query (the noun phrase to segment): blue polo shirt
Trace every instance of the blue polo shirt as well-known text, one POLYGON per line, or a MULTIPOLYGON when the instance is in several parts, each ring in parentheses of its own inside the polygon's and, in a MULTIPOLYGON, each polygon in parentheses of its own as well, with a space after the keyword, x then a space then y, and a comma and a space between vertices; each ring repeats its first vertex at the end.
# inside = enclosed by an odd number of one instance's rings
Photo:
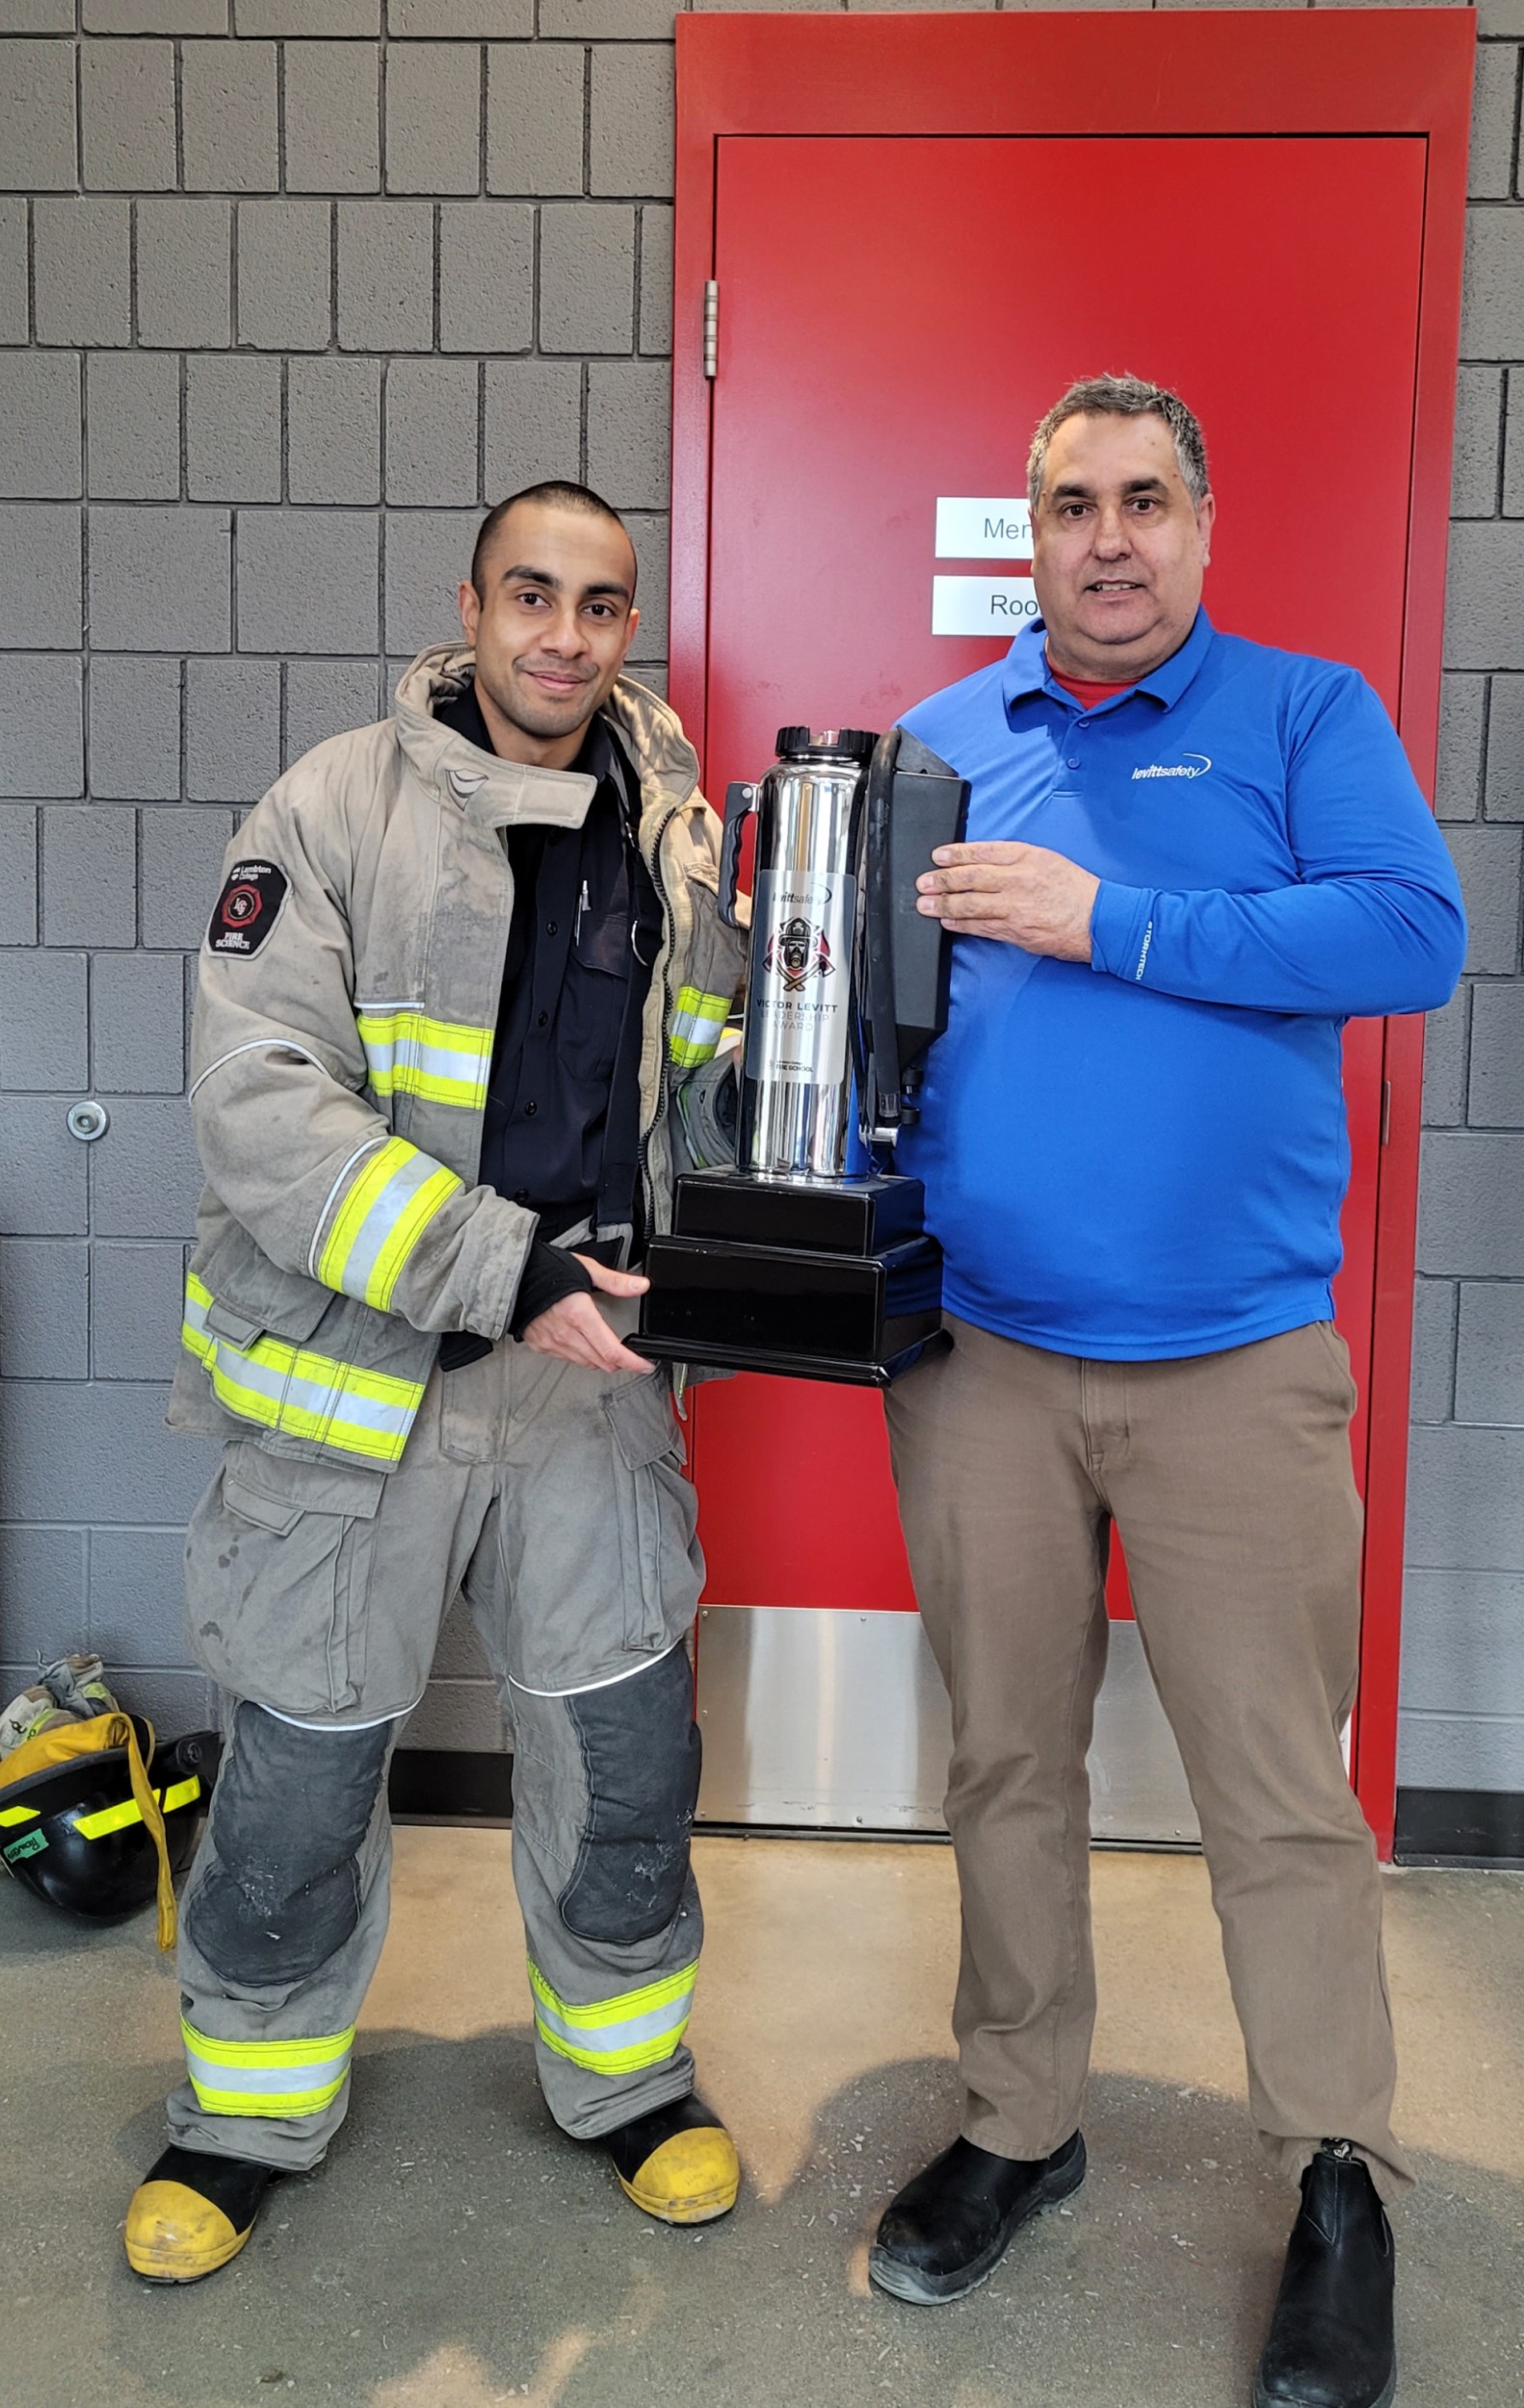
POLYGON ((903 1137, 898 1165, 925 1180, 930 1222, 946 1251, 945 1303, 953 1315, 1036 1347, 1102 1359, 1158 1359, 1216 1351, 1329 1318, 1349 1163, 1339 1034, 1348 1016, 1425 1011, 1448 1000, 1460 970, 1466 935, 1456 873, 1382 705, 1355 670, 1218 633, 1201 612, 1178 652, 1128 692, 1086 712, 1050 676, 1040 621, 1022 631, 1007 658, 922 702, 902 722, 970 780, 969 839, 1021 840, 1064 853, 1099 877, 1089 965, 1038 957, 989 938, 955 938, 949 1028, 930 1056, 921 1122, 903 1137))

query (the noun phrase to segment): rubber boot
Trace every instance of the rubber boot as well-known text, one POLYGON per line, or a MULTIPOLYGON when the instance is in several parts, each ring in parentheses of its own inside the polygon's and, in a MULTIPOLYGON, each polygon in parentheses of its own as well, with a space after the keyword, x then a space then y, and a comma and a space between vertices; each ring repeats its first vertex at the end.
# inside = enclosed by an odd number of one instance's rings
POLYGON ((733 2142, 719 2119, 696 2096, 690 2095, 610 2133, 604 2137, 618 2182, 628 2197, 648 2215, 670 2223, 686 2225, 713 2221, 732 2210, 739 2191, 740 2167, 733 2142))
POLYGON ((158 2159, 130 2202, 125 2230, 126 2254, 133 2270, 146 2279, 166 2283, 192 2283, 221 2268, 241 2251, 251 2234, 266 2188, 278 2170, 267 2164, 170 2146, 158 2159))

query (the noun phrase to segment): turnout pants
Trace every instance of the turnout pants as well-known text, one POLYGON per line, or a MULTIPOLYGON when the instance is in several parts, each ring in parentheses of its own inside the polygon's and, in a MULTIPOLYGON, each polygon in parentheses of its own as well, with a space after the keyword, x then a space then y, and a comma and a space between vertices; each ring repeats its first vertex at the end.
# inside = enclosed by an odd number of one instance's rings
POLYGON ((505 1342, 484 1360, 432 1380, 401 1467, 387 1474, 273 1455, 249 1439, 234 1439, 189 1529, 187 1595, 195 1652, 228 1692, 228 1741, 204 1837, 182 1899, 179 1969, 188 2079, 169 2103, 172 2136, 184 2145, 302 2170, 318 2160, 346 2111, 355 2026, 386 1929, 390 1842, 383 1780, 400 1720, 425 1688, 443 1610, 462 1590, 503 1692, 514 1748, 513 1873, 528 1942, 539 2075, 553 2115, 569 2133, 591 2138, 691 2091, 694 2064, 684 2042, 703 1928, 688 1850, 700 1767, 686 1640, 702 1581, 693 1501, 666 1374, 604 1376, 505 1342))
POLYGON ((917 1367, 888 1393, 887 1414, 904 1527, 923 1618, 952 1700, 954 1741, 946 1813, 959 1863, 963 1938, 955 2011, 969 2140, 1010 2159, 1041 2159, 1079 2125, 1095 2006, 1089 1898, 1089 1740, 1108 1645, 1103 1585, 1112 1523, 1122 1539, 1142 1642, 1181 1753, 1196 1811, 1247 2056, 1251 2117, 1272 2161, 1294 2180, 1325 2136, 1352 2139, 1388 2198, 1411 2181, 1389 2124, 1395 2071, 1374 1844, 1346 1776, 1340 1742, 1357 1677, 1360 1517, 1347 1436, 1354 1397, 1342 1341, 1324 1323, 1209 1356, 1117 1364, 1042 1351, 954 1321, 955 1348, 917 1367))

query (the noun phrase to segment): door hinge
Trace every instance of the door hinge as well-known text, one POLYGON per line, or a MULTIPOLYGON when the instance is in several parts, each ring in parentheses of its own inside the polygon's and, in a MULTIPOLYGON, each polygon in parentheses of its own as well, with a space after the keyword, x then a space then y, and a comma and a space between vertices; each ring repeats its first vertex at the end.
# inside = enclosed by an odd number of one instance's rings
POLYGON ((708 380, 716 378, 718 369, 719 287, 717 280, 709 279, 704 288, 703 329, 703 374, 708 380))
POLYGON ((1383 1080, 1381 1086, 1379 1143, 1383 1146, 1388 1142, 1390 1131, 1391 1106, 1392 1090, 1390 1082, 1383 1080))

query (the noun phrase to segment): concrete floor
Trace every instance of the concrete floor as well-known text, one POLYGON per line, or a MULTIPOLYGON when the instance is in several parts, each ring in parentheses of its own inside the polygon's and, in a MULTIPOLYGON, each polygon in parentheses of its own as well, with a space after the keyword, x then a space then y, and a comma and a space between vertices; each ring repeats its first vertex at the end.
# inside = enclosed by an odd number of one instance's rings
MULTIPOLYGON (((0 1883, 0 2086, 5 2142, 1 2388, 8 2408, 232 2408, 287 2398, 371 2408, 1243 2408, 1289 2224, 1290 2201, 1257 2166, 1242 2115, 1242 2063, 1199 1861, 1116 1853, 1095 1861, 1102 2009, 1087 2124, 1093 2172, 1080 2198, 1023 2236, 990 2284, 959 2306, 921 2311, 869 2293, 865 2245, 880 2205, 953 2132, 957 2097, 945 2028, 957 1929, 952 1857, 943 1846, 701 1839, 696 1849, 711 1931, 693 2028, 705 2091, 735 2130, 748 2178, 740 2208, 723 2225, 686 2234, 652 2225, 622 2200, 599 2153, 565 2142, 548 2123, 534 2083, 526 1992, 504 1833, 400 1831, 395 1922, 363 2021, 352 2118, 323 2173, 275 2191, 251 2244, 231 2268, 191 2292, 145 2288, 126 2270, 118 2237, 129 2189, 162 2145, 160 2098, 175 2072, 173 1977, 154 1953, 150 1919, 92 1934, 0 1883)), ((1524 2393, 1524 1875, 1403 1872, 1389 1880, 1389 1959, 1406 2071, 1400 2116, 1424 2176, 1399 2225, 1404 2408, 1515 2408, 1524 2393)))

